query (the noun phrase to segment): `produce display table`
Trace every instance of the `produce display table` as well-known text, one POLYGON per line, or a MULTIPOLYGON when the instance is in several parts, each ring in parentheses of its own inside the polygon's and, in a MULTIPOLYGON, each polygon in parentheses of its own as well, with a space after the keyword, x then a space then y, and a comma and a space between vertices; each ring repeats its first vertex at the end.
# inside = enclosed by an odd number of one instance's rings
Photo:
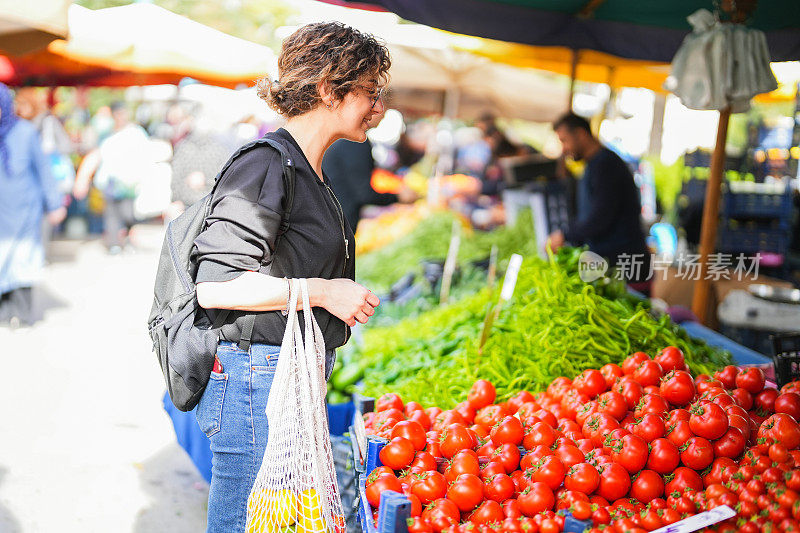
POLYGON ((707 344, 727 350, 731 353, 734 361, 738 365, 771 365, 773 360, 751 349, 736 343, 732 340, 715 331, 708 328, 697 322, 685 322, 680 325, 691 337, 705 341, 707 344))
MULTIPOLYGON (((211 453, 208 439, 197 424, 194 411, 186 412, 178 411, 172 404, 166 393, 163 399, 164 408, 172 422, 179 445, 186 451, 202 476, 209 482, 211 478, 211 453)), ((680 325, 692 337, 703 340, 709 344, 730 351, 736 365, 772 365, 771 359, 759 353, 738 344, 724 336, 696 322, 685 322, 680 325)), ((341 435, 345 433, 352 419, 355 405, 351 402, 342 404, 328 405, 330 429, 332 435, 341 435)))

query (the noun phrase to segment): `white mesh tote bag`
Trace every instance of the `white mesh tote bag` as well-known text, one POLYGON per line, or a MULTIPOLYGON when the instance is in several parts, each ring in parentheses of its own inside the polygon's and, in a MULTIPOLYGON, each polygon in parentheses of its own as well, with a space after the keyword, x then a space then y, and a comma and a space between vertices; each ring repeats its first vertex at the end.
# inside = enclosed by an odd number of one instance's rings
POLYGON ((266 407, 269 435, 263 460, 248 501, 247 533, 346 533, 344 516, 338 491, 331 447, 325 401, 326 388, 324 379, 325 347, 322 333, 310 309, 307 280, 294 278, 291 282, 291 296, 287 323, 276 371, 266 407), (304 312, 305 340, 301 332, 297 309, 298 296, 302 299, 304 312))

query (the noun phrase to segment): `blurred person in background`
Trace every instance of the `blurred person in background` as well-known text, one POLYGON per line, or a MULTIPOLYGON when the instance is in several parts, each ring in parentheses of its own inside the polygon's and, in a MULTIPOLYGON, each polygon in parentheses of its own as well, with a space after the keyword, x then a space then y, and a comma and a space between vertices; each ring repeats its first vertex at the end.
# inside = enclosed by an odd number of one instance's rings
POLYGON ((43 217, 52 225, 60 224, 66 215, 63 199, 52 177, 50 164, 42 149, 38 134, 33 124, 15 114, 12 94, 7 87, 0 83, 0 323, 31 325, 38 318, 34 316, 32 287, 40 278, 44 260, 44 250, 41 231, 43 217))
POLYGON ((53 176, 56 181, 61 192, 66 195, 71 191, 74 183, 75 171, 69 158, 75 148, 60 119, 51 112, 51 108, 48 102, 48 90, 30 87, 18 89, 16 96, 17 114, 32 123, 39 134, 44 154, 50 160, 53 176))
POLYGON ((172 168, 172 201, 168 218, 175 218, 188 207, 201 199, 211 191, 217 173, 238 146, 237 140, 232 134, 214 133, 222 128, 215 128, 210 118, 200 118, 193 129, 175 144, 171 162, 172 168))
POLYGON ((88 194, 92 184, 102 192, 104 200, 103 222, 106 242, 109 252, 113 255, 120 253, 128 240, 129 232, 135 223, 134 204, 137 193, 137 185, 141 182, 144 163, 142 153, 149 150, 149 139, 145 130, 140 126, 131 122, 130 113, 124 103, 116 102, 110 107, 114 123, 113 132, 100 143, 99 147, 86 155, 78 170, 73 195, 78 200, 84 199, 88 194))
MULTIPOLYGON (((345 217, 355 231, 361 216, 361 209, 367 205, 384 206, 396 203, 412 203, 420 197, 405 184, 396 194, 376 192, 370 184, 375 165, 373 157, 373 146, 368 137, 365 142, 356 142, 344 139, 337 140, 325 153, 321 167, 330 180, 334 191, 341 204, 345 217)), ((384 112, 372 118, 369 124, 370 128, 376 127, 383 118, 384 112)))
MULTIPOLYGON (((553 127, 561 142, 565 154, 576 160, 583 160, 586 164, 584 174, 577 186, 577 209, 576 220, 564 231, 558 230, 550 234, 549 242, 555 251, 567 242, 577 246, 587 245, 591 251, 607 259, 610 266, 614 266, 625 256, 640 256, 643 262, 637 276, 629 281, 646 284, 649 275, 650 259, 640 216, 641 203, 638 189, 628 165, 615 153, 606 147, 592 134, 589 122, 580 116, 569 113, 557 120, 553 127)), ((648 287, 642 285, 634 288, 647 292, 648 287)))

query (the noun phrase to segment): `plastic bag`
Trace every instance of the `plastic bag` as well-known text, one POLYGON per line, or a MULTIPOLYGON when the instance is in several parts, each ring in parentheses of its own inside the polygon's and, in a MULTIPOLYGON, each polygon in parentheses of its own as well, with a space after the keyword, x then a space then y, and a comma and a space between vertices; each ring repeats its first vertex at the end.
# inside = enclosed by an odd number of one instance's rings
POLYGON ((324 376, 325 348, 322 333, 310 309, 307 283, 305 279, 292 279, 291 284, 291 297, 287 325, 275 374, 266 409, 269 433, 265 454, 248 501, 247 533, 295 532, 300 533, 346 533, 345 521, 338 490, 329 434, 325 398, 326 389, 324 376), (301 333, 297 308, 298 297, 303 302, 305 335, 301 333))

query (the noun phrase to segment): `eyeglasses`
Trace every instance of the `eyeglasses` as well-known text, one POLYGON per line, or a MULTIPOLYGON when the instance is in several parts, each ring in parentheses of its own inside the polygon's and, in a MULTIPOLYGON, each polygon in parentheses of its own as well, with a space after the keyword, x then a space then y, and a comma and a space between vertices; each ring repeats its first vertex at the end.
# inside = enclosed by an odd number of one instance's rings
POLYGON ((361 85, 357 85, 357 87, 364 89, 371 100, 373 110, 377 102, 382 98, 384 91, 385 87, 369 87, 361 85))

